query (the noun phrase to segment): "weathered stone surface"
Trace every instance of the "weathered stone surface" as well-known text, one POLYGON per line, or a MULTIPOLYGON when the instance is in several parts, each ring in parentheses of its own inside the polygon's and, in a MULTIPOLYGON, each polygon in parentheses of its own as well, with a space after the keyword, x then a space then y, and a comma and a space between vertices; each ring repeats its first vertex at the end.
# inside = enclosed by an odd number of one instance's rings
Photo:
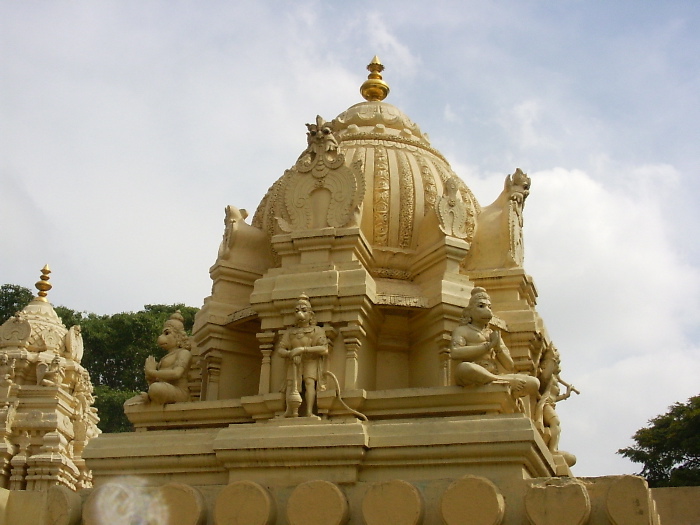
POLYGON ((394 525, 417 525, 422 524, 424 508, 423 501, 420 493, 414 485, 402 480, 391 480, 373 484, 365 494, 362 503, 362 514, 366 525, 384 525, 390 523, 394 525))
POLYGON ((584 485, 575 479, 565 478, 559 478, 534 483, 527 492, 525 498, 525 506, 528 518, 535 525, 583 525, 588 522, 591 511, 591 506, 588 494, 584 485))
POLYGON ((623 476, 613 482, 608 492, 607 499, 607 512, 614 525, 650 525, 654 523, 656 513, 647 483, 643 478, 635 476, 623 476))
POLYGON ((214 510, 214 517, 216 525, 274 525, 276 517, 276 510, 274 501, 267 490, 257 483, 249 481, 237 481, 228 485, 221 490, 217 497, 214 510))
POLYGON ((501 524, 504 516, 505 508, 504 498, 496 486, 489 480, 482 477, 467 475, 455 481, 447 488, 440 501, 440 514, 446 525, 497 525, 501 524))
POLYGON ((287 505, 287 515, 290 525, 344 525, 349 518, 347 499, 337 485, 326 481, 315 480, 306 482, 296 487, 290 496, 287 505))

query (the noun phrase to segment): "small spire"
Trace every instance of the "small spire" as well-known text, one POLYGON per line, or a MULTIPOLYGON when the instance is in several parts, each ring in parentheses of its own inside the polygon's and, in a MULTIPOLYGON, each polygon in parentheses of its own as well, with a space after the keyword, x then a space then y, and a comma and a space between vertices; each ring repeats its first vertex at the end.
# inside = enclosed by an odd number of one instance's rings
POLYGON ((379 58, 375 55, 367 68, 370 72, 367 79, 361 86, 360 91, 364 99, 368 101, 381 101, 385 99, 389 93, 390 89, 387 83, 382 78, 381 72, 385 69, 384 65, 380 62, 379 58))
POLYGON ((46 297, 48 291, 52 289, 52 285, 48 282, 50 278, 49 275, 51 271, 47 263, 41 270, 42 276, 41 274, 40 280, 35 283, 35 287, 39 290, 38 294, 38 298, 43 301, 47 301, 46 297))

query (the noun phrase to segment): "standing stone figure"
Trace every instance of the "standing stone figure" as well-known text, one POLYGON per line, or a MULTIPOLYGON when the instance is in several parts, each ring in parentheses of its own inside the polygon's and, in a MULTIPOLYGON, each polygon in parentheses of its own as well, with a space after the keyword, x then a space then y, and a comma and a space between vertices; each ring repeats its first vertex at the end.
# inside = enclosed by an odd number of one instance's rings
MULTIPOLYGON (((9 397, 11 388, 14 383, 15 375, 15 359, 9 359, 7 352, 3 352, 0 356, 0 399, 6 399, 9 397)), ((4 406, 7 406, 7 401, 5 401, 4 406)))
POLYGON ((493 316, 490 297, 482 287, 476 287, 472 289, 470 301, 463 314, 462 323, 453 331, 450 349, 450 358, 462 362, 456 367, 455 378, 458 385, 465 386, 484 385, 493 382, 504 382, 508 383, 514 396, 519 397, 538 394, 539 380, 529 375, 513 373, 514 363, 509 351, 501 339, 499 332, 488 327, 493 316))
MULTIPOLYGON (((556 403, 569 398, 572 392, 579 394, 578 390, 572 385, 560 379, 560 357, 556 348, 551 344, 545 351, 540 364, 540 398, 536 406, 535 417, 536 426, 542 435, 551 452, 566 454, 558 450, 561 431, 560 421, 555 409, 556 403), (559 385, 566 386, 566 392, 561 395, 559 385)), ((564 455, 569 465, 574 465, 567 460, 570 455, 564 455)))
POLYGON ((300 393, 302 382, 305 390, 305 417, 318 417, 313 414, 313 409, 316 398, 317 384, 322 375, 324 359, 329 350, 324 330, 316 325, 315 318, 308 296, 303 294, 299 297, 295 310, 296 321, 294 326, 287 328, 282 334, 276 350, 279 355, 287 360, 287 368, 285 385, 284 389, 285 393, 286 409, 283 417, 298 417, 302 399, 300 393))
POLYGON ((126 401, 124 406, 149 403, 162 405, 172 403, 189 401, 188 374, 192 359, 190 339, 183 327, 184 318, 178 309, 164 324, 163 330, 157 341, 158 345, 168 353, 158 362, 152 355, 147 358, 144 368, 146 380, 149 385, 148 393, 144 392, 126 401))

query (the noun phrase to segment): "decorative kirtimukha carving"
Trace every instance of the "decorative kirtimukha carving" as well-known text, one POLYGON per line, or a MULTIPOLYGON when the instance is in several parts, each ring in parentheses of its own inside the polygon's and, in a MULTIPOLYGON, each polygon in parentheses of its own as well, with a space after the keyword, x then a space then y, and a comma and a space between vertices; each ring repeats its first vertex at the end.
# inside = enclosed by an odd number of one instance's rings
POLYGON ((539 380, 529 375, 513 373, 514 363, 509 351, 502 340, 499 331, 491 329, 489 324, 493 316, 490 297, 482 287, 472 288, 469 304, 464 310, 462 322, 452 333, 450 349, 450 358, 462 362, 457 366, 455 377, 457 384, 464 386, 476 386, 496 382, 504 382, 510 385, 512 394, 517 397, 538 394, 539 380))
POLYGON ((31 325, 27 320, 22 318, 18 312, 4 323, 0 328, 0 347, 16 347, 23 348, 27 346, 31 335, 31 325))
POLYGON ((54 386, 59 387, 62 385, 65 374, 65 365, 62 361, 60 356, 56 355, 50 363, 42 362, 37 363, 36 371, 37 377, 37 385, 42 386, 54 386))
POLYGON ((341 153, 330 124, 318 115, 315 124, 307 124, 307 138, 308 146, 296 162, 294 167, 286 172, 281 188, 280 196, 283 205, 274 207, 282 213, 276 217, 279 228, 284 232, 330 227, 338 228, 357 225, 359 212, 364 194, 364 177, 361 170, 361 162, 354 163, 350 166, 345 166, 345 156, 341 153))
POLYGON ((470 216, 468 207, 458 196, 459 186, 457 176, 448 178, 445 184, 444 192, 439 200, 437 206, 437 212, 440 230, 446 235, 455 237, 466 240, 469 235, 467 228, 467 220, 470 216))
POLYGON ((149 403, 162 405, 172 403, 189 401, 188 374, 192 359, 190 339, 183 326, 184 319, 178 309, 164 324, 163 330, 157 341, 158 345, 168 352, 159 362, 152 355, 147 358, 144 368, 146 379, 149 385, 148 393, 144 392, 126 401, 124 406, 149 403))
POLYGON ((540 386, 539 397, 535 412, 535 424, 552 453, 558 453, 564 456, 570 467, 576 459, 571 454, 560 452, 558 448, 561 432, 560 421, 555 409, 557 402, 569 398, 572 393, 581 394, 574 386, 560 379, 560 357, 556 348, 550 344, 545 350, 540 362, 539 373, 540 386), (562 394, 559 387, 560 384, 566 387, 566 392, 562 394))
POLYGON ((316 417, 313 412, 318 381, 323 377, 325 358, 329 351, 328 342, 323 328, 316 325, 315 316, 308 297, 303 293, 299 298, 295 308, 295 325, 284 330, 276 347, 276 353, 287 360, 287 370, 284 390, 285 394, 286 408, 283 417, 298 417, 302 401, 300 390, 302 383, 305 391, 305 417, 316 417))

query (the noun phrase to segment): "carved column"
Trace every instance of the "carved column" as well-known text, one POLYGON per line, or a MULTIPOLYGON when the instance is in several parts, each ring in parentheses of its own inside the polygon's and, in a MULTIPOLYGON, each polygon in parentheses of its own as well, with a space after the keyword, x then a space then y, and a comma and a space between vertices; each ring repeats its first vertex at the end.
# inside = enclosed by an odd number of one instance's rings
POLYGON ((358 357, 362 338, 365 334, 364 329, 359 324, 351 323, 344 327, 340 327, 340 332, 343 336, 346 353, 345 373, 344 390, 351 390, 356 389, 357 385, 358 369, 358 357))
POLYGON ((202 388, 201 396, 202 400, 218 400, 219 396, 219 388, 221 364, 221 353, 217 351, 210 351, 204 359, 204 364, 202 388))
POLYGON ((262 355, 262 359, 259 388, 258 392, 260 395, 270 393, 271 363, 271 357, 274 350, 274 346, 275 332, 271 331, 267 331, 256 334, 262 355))
POLYGON ((440 349, 441 383, 442 386, 448 386, 452 384, 452 367, 450 351, 451 339, 452 341, 451 334, 447 333, 443 333, 440 337, 437 338, 437 344, 440 349))
POLYGON ((26 489, 27 461, 30 455, 29 448, 31 442, 27 431, 23 431, 17 439, 19 446, 19 452, 11 459, 11 474, 9 484, 9 490, 22 490, 26 489))

